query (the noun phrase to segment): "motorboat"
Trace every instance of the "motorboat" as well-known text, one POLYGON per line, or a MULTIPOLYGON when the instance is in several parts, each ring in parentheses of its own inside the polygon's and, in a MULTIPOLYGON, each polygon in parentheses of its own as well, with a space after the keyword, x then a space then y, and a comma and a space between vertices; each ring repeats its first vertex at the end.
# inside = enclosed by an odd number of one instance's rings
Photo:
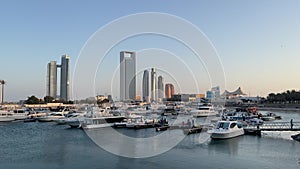
POLYGON ((244 135, 244 131, 242 127, 242 124, 237 122, 238 121, 218 121, 214 129, 208 131, 209 134, 210 132, 212 140, 213 139, 227 139, 239 136, 244 135))
POLYGON ((117 122, 120 122, 124 120, 126 118, 123 116, 110 116, 106 117, 102 116, 104 117, 85 118, 84 118, 82 122, 80 122, 81 127, 84 129, 90 129, 97 128, 110 127, 115 126, 113 125, 117 122))
POLYGON ((13 113, 9 111, 6 111, 0 110, 0 122, 10 122, 15 120, 14 116, 13 118, 13 113))
POLYGON ((54 112, 56 113, 50 113, 50 114, 45 116, 37 117, 37 120, 40 122, 52 122, 53 121, 64 117, 64 115, 60 113, 54 112))
POLYGON ((270 121, 277 120, 281 119, 281 116, 274 114, 276 113, 268 112, 266 115, 262 115, 261 119, 262 117, 262 120, 266 121, 270 121))
POLYGON ((30 113, 25 109, 17 109, 13 110, 13 116, 15 120, 23 120, 27 118, 28 117, 28 113, 30 113))
POLYGON ((261 119, 257 118, 251 118, 245 121, 247 122, 247 123, 251 125, 261 125, 265 122, 261 119))
POLYGON ((300 132, 299 134, 293 135, 291 137, 293 140, 298 141, 300 142, 300 132))
POLYGON ((206 105, 201 105, 196 109, 190 111, 193 116, 193 117, 197 118, 199 117, 203 117, 214 116, 218 114, 218 113, 214 108, 213 106, 209 104, 204 104, 206 105))

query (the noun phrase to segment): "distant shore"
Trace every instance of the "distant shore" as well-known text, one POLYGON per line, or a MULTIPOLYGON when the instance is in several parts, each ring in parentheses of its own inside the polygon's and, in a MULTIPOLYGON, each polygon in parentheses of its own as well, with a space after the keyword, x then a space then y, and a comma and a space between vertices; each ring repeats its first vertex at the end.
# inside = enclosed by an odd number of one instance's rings
POLYGON ((272 107, 258 107, 258 110, 275 111, 299 111, 300 113, 300 108, 292 108, 286 107, 286 108, 272 107))
MULTIPOLYGON (((258 110, 269 111, 291 111, 300 112, 300 105, 296 104, 298 105, 284 104, 267 104, 265 105, 257 105, 253 106, 258 108, 258 110)), ((236 108, 239 106, 229 106, 229 108, 236 108)))

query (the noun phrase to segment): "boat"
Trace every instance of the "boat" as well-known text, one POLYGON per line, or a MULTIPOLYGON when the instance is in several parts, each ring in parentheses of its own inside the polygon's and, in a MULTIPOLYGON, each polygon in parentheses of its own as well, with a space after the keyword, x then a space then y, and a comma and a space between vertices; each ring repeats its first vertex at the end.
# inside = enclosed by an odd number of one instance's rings
POLYGON ((70 126, 72 128, 81 128, 81 124, 83 123, 85 117, 81 116, 76 116, 78 117, 70 117, 65 120, 65 124, 70 126))
POLYGON ((266 115, 262 115, 261 119, 262 117, 262 120, 267 121, 280 120, 281 118, 281 116, 277 115, 276 114, 272 112, 268 112, 266 115))
POLYGON ((37 119, 35 117, 31 116, 32 117, 26 117, 28 118, 24 119, 24 122, 36 122, 37 119))
POLYGON ((291 137, 293 140, 298 141, 300 142, 300 132, 299 134, 293 135, 291 137))
POLYGON ((23 120, 27 118, 29 113, 26 109, 17 109, 13 110, 13 116, 15 120, 23 120))
POLYGON ((0 122, 10 122, 15 120, 14 116, 13 118, 13 113, 9 111, 6 111, 0 110, 0 122))
POLYGON ((213 139, 227 139, 239 136, 244 135, 244 131, 241 124, 236 121, 218 121, 216 125, 212 130, 208 131, 209 134, 210 132, 212 140, 213 139))
POLYGON ((100 117, 88 118, 84 118, 84 119, 81 123, 80 121, 80 126, 84 129, 90 129, 97 128, 110 127, 114 126, 114 125, 116 122, 120 122, 124 120, 126 118, 123 116, 109 116, 107 117, 100 117))
POLYGON ((188 135, 193 134, 199 133, 203 130, 202 129, 201 127, 192 127, 192 128, 184 130, 184 133, 188 135))
POLYGON ((64 117, 64 115, 60 113, 50 113, 50 114, 45 116, 39 117, 37 117, 37 120, 40 122, 52 122, 53 121, 64 117))
POLYGON ((214 108, 212 105, 208 104, 203 104, 205 105, 201 105, 196 109, 190 111, 191 113, 192 115, 193 113, 193 117, 197 118, 199 117, 203 117, 214 116, 218 114, 218 113, 214 108))

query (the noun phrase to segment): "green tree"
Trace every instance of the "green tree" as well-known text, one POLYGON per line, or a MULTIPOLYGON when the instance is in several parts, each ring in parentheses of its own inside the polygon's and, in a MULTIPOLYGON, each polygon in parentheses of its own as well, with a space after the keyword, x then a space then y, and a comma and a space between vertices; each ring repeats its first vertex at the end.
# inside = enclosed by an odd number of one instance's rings
POLYGON ((33 95, 29 97, 28 97, 26 101, 25 100, 25 104, 38 104, 42 103, 40 99, 33 95))
POLYGON ((44 102, 47 103, 53 103, 55 101, 53 97, 49 96, 45 96, 44 98, 44 102))

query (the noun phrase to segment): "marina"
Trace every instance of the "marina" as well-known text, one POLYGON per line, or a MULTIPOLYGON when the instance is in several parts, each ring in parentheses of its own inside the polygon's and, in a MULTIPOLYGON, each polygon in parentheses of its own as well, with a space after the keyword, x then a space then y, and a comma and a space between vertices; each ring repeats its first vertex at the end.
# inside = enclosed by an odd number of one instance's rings
MULTIPOLYGON (((246 135, 230 139, 222 140, 208 140, 201 142, 200 137, 202 133, 198 133, 186 136, 181 142, 169 151, 154 157, 149 158, 133 159, 114 155, 97 146, 86 134, 84 130, 73 129, 66 125, 56 125, 54 122, 44 123, 35 122, 31 123, 24 123, 20 121, 5 123, 0 123, 0 133, 2 137, 0 143, 2 155, 0 159, 1 167, 8 168, 22 168, 26 169, 51 168, 55 168, 59 166, 63 168, 148 168, 152 168, 156 166, 162 168, 180 168, 196 166, 200 168, 204 168, 208 166, 212 168, 234 168, 242 163, 245 169, 260 168, 272 168, 277 169, 288 168, 295 169, 299 167, 298 158, 300 155, 299 142, 295 141, 284 134, 292 135, 297 132, 282 131, 281 134, 262 133, 261 137, 246 135), (284 162, 277 162, 285 158, 284 162)), ((116 131, 131 137, 150 137, 156 134, 153 128, 148 128, 140 130, 130 130, 121 128, 116 131)), ((284 119, 295 118, 300 114, 290 112, 285 114, 280 112, 284 119)), ((105 136, 110 136, 103 127, 101 130, 105 136)))

